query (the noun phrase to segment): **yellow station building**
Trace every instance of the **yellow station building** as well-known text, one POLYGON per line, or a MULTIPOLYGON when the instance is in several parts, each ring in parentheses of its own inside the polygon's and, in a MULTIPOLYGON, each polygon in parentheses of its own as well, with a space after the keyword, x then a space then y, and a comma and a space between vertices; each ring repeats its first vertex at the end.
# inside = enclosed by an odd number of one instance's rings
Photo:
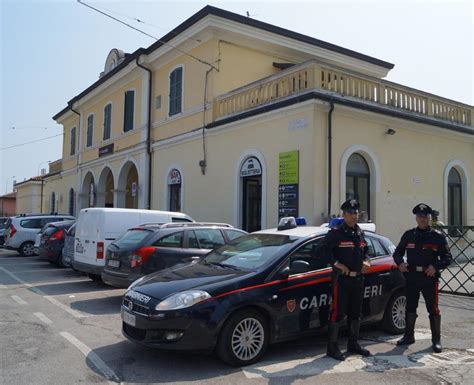
POLYGON ((146 208, 183 211, 199 220, 227 222, 250 231, 275 226, 282 215, 304 216, 310 224, 320 224, 339 211, 340 203, 349 197, 358 197, 366 217, 377 224, 378 231, 396 239, 406 227, 414 224, 410 209, 418 202, 425 202, 440 211, 440 219, 450 224, 474 225, 474 145, 473 106, 468 105, 384 80, 393 64, 323 41, 220 9, 207 6, 149 47, 127 54, 118 49, 111 50, 98 80, 68 102, 66 107, 53 117, 64 129, 63 155, 55 170, 44 176, 42 210, 76 214, 81 208, 93 206, 146 208))

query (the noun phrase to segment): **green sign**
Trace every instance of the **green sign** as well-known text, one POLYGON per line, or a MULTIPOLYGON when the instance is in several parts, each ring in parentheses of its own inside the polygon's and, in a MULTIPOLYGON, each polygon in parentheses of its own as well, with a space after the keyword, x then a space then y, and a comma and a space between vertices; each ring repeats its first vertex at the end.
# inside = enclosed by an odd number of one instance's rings
POLYGON ((299 150, 294 151, 286 152, 279 154, 279 185, 294 184, 299 184, 299 150))

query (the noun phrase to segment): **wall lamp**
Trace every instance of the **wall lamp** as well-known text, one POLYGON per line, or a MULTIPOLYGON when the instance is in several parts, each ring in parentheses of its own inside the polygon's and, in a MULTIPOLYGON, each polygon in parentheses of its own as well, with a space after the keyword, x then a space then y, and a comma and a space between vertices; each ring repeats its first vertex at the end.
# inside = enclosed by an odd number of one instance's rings
POLYGON ((394 135, 396 132, 394 129, 390 128, 384 133, 387 135, 394 135))

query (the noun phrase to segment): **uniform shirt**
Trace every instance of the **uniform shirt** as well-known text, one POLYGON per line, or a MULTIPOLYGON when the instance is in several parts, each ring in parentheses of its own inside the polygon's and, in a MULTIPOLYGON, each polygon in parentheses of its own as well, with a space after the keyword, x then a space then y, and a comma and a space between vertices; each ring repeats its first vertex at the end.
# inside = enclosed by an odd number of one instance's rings
POLYGON ((407 264, 410 266, 427 266, 431 265, 438 271, 445 268, 451 264, 452 258, 446 238, 443 233, 430 227, 424 230, 417 228, 408 230, 404 233, 393 255, 396 265, 403 263, 403 257, 406 251, 407 257, 407 264))
POLYGON ((337 262, 341 263, 348 267, 350 271, 361 272, 363 262, 368 260, 367 252, 368 250, 367 244, 363 232, 357 224, 353 229, 349 227, 344 223, 337 228, 332 229, 328 232, 323 241, 321 251, 332 266, 337 262))

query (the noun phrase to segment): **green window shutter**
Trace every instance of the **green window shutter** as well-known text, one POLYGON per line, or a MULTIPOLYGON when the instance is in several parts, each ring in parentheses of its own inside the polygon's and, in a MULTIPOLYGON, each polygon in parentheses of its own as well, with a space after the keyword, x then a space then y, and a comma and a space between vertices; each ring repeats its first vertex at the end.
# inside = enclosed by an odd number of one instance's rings
POLYGON ((76 135, 76 127, 73 127, 71 130, 70 147, 70 154, 71 156, 75 155, 75 151, 76 135))
POLYGON ((88 117, 87 132, 87 141, 86 146, 88 147, 92 146, 93 136, 93 123, 94 117, 95 116, 91 115, 88 117))
POLYGON ((170 83, 169 106, 169 114, 170 116, 183 112, 181 111, 182 99, 182 76, 183 72, 182 68, 176 68, 170 75, 170 83))
POLYGON ((124 116, 124 131, 126 132, 132 130, 133 130, 134 114, 134 96, 135 92, 133 91, 127 91, 125 94, 124 116))
POLYGON ((109 104, 104 108, 104 127, 103 140, 105 140, 110 139, 111 131, 111 114, 112 106, 113 105, 109 104))

